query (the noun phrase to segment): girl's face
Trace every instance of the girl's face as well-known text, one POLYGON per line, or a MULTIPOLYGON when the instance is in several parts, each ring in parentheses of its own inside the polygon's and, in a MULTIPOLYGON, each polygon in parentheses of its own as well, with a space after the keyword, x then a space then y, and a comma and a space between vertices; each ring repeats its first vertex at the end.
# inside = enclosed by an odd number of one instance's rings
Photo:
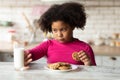
POLYGON ((73 30, 75 29, 72 28, 67 24, 61 21, 56 21, 52 23, 51 28, 52 26, 52 31, 54 39, 55 39, 60 42, 63 43, 68 42, 73 40, 73 30))

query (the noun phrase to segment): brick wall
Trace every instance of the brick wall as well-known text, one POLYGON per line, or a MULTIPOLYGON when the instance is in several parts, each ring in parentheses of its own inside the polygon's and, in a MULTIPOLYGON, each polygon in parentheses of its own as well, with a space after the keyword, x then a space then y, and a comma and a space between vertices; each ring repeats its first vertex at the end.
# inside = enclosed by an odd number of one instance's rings
MULTIPOLYGON (((87 22, 85 28, 85 30, 77 30, 77 28, 74 32, 74 36, 79 38, 79 39, 87 41, 93 39, 93 40, 96 39, 96 34, 99 34, 104 37, 108 37, 112 35, 114 33, 120 33, 120 26, 119 28, 120 22, 120 0, 75 0, 75 2, 79 2, 85 5, 85 7, 87 15, 87 22)), ((34 19, 38 19, 40 15, 36 14, 33 14, 33 8, 37 5, 48 7, 51 5, 55 3, 62 3, 66 1, 62 0, 49 0, 49 2, 46 1, 48 0, 10 0, 0 0, 0 20, 6 21, 12 21, 18 24, 13 27, 16 29, 17 29, 19 34, 20 34, 26 31, 25 29, 26 29, 27 24, 22 14, 24 12, 30 21, 31 25, 33 23, 34 19), (45 6, 48 5, 50 5, 49 6, 45 6), (41 1, 43 2, 40 2, 41 1)), ((38 37, 42 37, 38 35, 42 33, 40 32, 38 32, 37 39, 40 40, 38 39, 42 40, 43 38, 44 37, 40 38, 38 37)), ((65 0, 68 1, 74 1, 72 0, 65 0)), ((0 40, 2 40, 1 38, 0 40)))

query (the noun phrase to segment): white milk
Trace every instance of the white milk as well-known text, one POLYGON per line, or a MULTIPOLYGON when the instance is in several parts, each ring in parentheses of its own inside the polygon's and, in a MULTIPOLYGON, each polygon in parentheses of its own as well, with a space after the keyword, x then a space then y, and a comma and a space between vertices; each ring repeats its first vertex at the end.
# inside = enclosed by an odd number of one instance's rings
POLYGON ((24 48, 21 48, 17 47, 19 48, 14 48, 14 66, 16 70, 21 70, 24 66, 24 48))

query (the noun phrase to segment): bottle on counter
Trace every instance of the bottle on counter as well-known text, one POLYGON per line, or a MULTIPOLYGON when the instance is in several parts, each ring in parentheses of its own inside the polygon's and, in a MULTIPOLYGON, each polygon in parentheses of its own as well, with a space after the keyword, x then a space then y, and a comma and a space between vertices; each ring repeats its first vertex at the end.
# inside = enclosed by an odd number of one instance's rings
POLYGON ((10 41, 11 43, 15 42, 13 41, 16 40, 16 30, 12 29, 11 29, 7 32, 9 33, 10 41))
POLYGON ((104 38, 100 36, 100 33, 97 33, 95 39, 94 44, 97 46, 104 45, 104 38))

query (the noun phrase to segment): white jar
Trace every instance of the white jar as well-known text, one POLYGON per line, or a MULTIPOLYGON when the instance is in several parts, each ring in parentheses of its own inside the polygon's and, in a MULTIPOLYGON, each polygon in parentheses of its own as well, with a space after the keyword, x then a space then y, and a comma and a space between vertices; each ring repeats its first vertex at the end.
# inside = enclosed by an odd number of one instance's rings
POLYGON ((24 66, 24 48, 20 47, 16 47, 15 49, 14 47, 14 66, 16 70, 21 70, 24 66))

